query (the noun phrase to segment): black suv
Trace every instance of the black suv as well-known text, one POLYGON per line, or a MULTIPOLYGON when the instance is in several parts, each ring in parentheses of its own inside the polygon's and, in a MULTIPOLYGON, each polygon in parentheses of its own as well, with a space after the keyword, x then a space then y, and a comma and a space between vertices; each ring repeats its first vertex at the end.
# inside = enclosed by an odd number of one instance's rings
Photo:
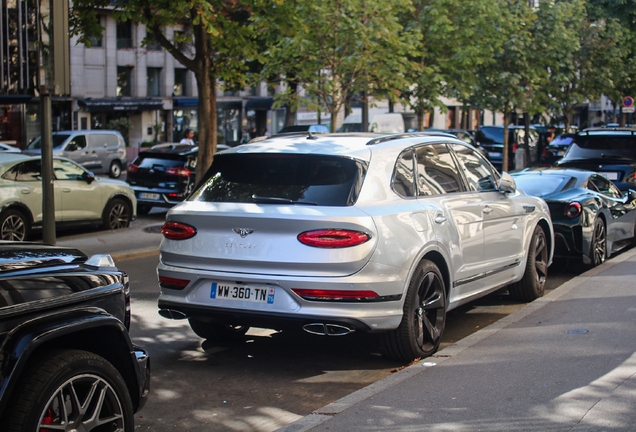
POLYGON ((560 167, 578 168, 597 172, 611 181, 623 191, 636 188, 636 129, 622 128, 607 129, 600 128, 598 129, 587 129, 578 133, 574 138, 563 158, 555 164, 560 167))
POLYGON ((90 258, 78 250, 32 243, 0 242, 0 431, 50 431, 54 430, 95 431, 133 431, 134 413, 143 407, 149 390, 150 378, 150 362, 146 351, 132 344, 128 332, 130 320, 129 276, 116 268, 109 255, 96 255, 90 258))
MULTIPOLYGON (((483 126, 475 132, 475 140, 479 146, 485 149, 492 164, 501 171, 503 159, 504 126, 483 126)), ((514 170, 514 153, 519 146, 523 145, 525 136, 525 130, 524 126, 510 126, 508 130, 509 137, 508 140, 508 170, 514 170)), ((530 165, 537 163, 539 158, 537 148, 540 137, 538 131, 532 126, 529 133, 529 148, 528 161, 530 165)))
POLYGON ((185 199, 193 190, 195 179, 198 147, 186 144, 160 144, 140 153, 128 167, 126 180, 134 191, 137 198, 137 213, 141 215, 148 214, 152 207, 171 207, 185 199))

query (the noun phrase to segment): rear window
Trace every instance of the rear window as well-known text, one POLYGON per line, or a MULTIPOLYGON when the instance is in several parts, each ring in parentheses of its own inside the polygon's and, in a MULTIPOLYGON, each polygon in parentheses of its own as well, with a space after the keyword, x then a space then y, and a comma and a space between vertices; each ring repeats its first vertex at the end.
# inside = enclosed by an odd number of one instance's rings
MULTIPOLYGON (((70 134, 52 134, 52 148, 58 148, 69 138, 70 134)), ((37 137, 35 140, 28 145, 27 149, 34 150, 41 149, 41 137, 37 137)))
POLYGON ((149 156, 143 155, 139 155, 133 163, 140 168, 145 168, 150 169, 160 167, 181 167, 185 166, 186 162, 186 158, 166 158, 149 156))
POLYGON ((190 201, 255 203, 270 204, 299 204, 325 206, 346 206, 354 204, 358 196, 366 169, 363 163, 350 158, 331 156, 283 154, 222 154, 216 156, 202 183, 191 197, 190 201))
POLYGON ((496 128, 483 127, 476 132, 476 140, 482 144, 490 144, 503 143, 504 139, 503 138, 504 132, 503 128, 495 127, 496 128))
POLYGON ((542 197, 563 190, 565 185, 571 185, 574 178, 569 176, 545 175, 513 175, 513 176, 517 189, 521 190, 528 195, 542 197))
POLYGON ((567 159, 601 158, 610 160, 613 159, 636 159, 636 136, 628 135, 581 135, 575 137, 573 144, 569 148, 566 154, 567 159))

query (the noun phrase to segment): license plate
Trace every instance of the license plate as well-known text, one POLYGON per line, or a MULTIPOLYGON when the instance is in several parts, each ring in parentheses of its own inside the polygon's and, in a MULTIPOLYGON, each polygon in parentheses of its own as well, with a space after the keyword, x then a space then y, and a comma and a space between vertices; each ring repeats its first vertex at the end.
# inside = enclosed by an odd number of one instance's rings
POLYGON ((614 172, 600 172, 599 174, 606 178, 607 179, 613 181, 618 180, 619 176, 618 173, 614 172))
POLYGON ((275 296, 275 288, 268 286, 259 286, 259 287, 237 284, 218 283, 214 282, 211 286, 210 294, 210 298, 217 299, 247 301, 266 304, 273 304, 275 296))
POLYGON ((160 194, 154 193, 140 193, 140 197, 141 199, 158 200, 160 196, 160 194))
POLYGON ((489 157, 501 157, 502 155, 501 153, 495 152, 488 152, 489 157))

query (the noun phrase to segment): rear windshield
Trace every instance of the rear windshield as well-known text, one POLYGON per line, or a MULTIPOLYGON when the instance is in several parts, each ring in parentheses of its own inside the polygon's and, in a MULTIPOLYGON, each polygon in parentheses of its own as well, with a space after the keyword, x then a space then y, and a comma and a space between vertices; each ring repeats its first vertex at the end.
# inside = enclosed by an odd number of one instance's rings
POLYGON ((140 154, 137 159, 132 163, 140 168, 148 168, 148 169, 160 167, 181 167, 185 166, 187 158, 177 157, 175 159, 174 155, 172 158, 158 156, 144 155, 140 154))
POLYGON ((354 204, 358 196, 366 169, 365 164, 350 158, 318 155, 276 154, 221 154, 215 156, 213 163, 199 187, 191 197, 190 201, 255 203, 268 204, 297 204, 327 206, 346 206, 354 204))
POLYGON ((556 192, 560 192, 564 186, 572 184, 573 177, 568 176, 548 175, 522 175, 514 176, 513 176, 517 189, 521 190, 528 195, 541 197, 549 195, 556 192))
POLYGON ((480 129, 476 133, 476 140, 482 144, 488 144, 503 143, 504 129, 497 127, 493 128, 485 127, 480 129))
POLYGON ((581 135, 575 137, 573 144, 569 148, 566 154, 567 159, 601 158, 610 160, 613 159, 636 159, 636 136, 628 135, 581 135))
MULTIPOLYGON (((57 148, 61 146, 66 140, 70 135, 66 134, 53 134, 52 137, 52 148, 57 148)), ((41 149, 41 137, 37 137, 35 140, 28 145, 27 149, 32 150, 41 149)))
POLYGON ((560 135, 556 137, 550 142, 550 145, 567 145, 571 144, 574 138, 573 136, 566 136, 560 135))

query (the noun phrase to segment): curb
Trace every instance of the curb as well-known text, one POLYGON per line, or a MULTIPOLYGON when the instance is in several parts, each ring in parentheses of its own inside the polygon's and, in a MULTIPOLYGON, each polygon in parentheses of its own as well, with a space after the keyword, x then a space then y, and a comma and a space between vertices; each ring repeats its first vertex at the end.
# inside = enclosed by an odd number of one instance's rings
POLYGON ((636 255, 636 248, 632 248, 614 257, 597 267, 589 270, 561 285, 543 297, 539 298, 507 316, 437 352, 432 356, 421 360, 391 375, 335 401, 292 423, 276 430, 278 432, 306 432, 359 403, 420 373, 425 372, 424 363, 434 360, 436 364, 440 364, 468 348, 515 323, 532 313, 567 294, 590 278, 623 262, 636 255))

